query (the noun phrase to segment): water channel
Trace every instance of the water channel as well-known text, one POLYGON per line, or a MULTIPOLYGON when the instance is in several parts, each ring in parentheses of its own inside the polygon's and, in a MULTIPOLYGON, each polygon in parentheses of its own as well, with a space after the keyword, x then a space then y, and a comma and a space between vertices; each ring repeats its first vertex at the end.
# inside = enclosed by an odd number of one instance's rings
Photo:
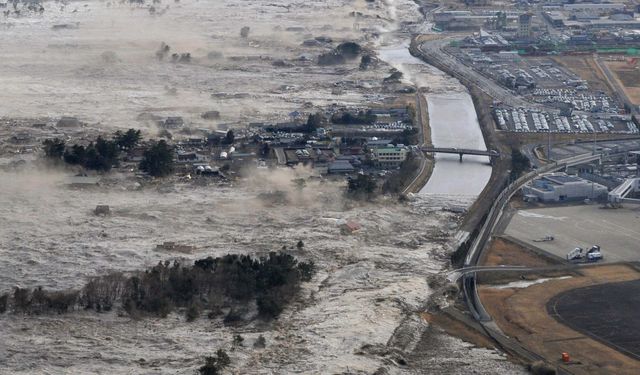
MULTIPOLYGON (((420 88, 427 88, 429 92, 425 94, 427 100, 432 143, 436 147, 453 147, 485 150, 486 146, 480 128, 471 96, 460 82, 447 76, 441 71, 415 57, 411 56, 406 45, 383 47, 378 51, 380 58, 402 72, 405 78, 420 88)), ((460 163, 458 154, 436 154, 433 172, 428 182, 420 191, 419 195, 450 200, 454 203, 470 205, 483 190, 490 178, 491 170, 488 156, 464 156, 460 163)))

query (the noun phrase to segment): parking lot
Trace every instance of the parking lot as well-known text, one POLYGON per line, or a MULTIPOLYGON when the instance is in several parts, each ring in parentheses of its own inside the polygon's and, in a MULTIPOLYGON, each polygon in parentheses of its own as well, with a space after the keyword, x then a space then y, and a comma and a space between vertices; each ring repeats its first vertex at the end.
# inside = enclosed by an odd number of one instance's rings
POLYGON ((519 210, 512 217, 505 231, 506 234, 561 258, 566 258, 567 253, 577 247, 589 248, 593 245, 601 245, 605 263, 624 261, 640 261, 640 206, 627 205, 628 207, 617 209, 603 209, 599 204, 553 207, 519 210), (554 241, 537 242, 548 235, 554 236, 554 241))

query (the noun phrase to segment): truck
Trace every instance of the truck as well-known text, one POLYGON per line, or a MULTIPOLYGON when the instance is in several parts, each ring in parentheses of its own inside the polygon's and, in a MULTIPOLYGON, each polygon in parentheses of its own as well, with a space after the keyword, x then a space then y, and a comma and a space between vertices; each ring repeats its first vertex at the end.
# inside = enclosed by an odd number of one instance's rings
POLYGON ((603 259, 603 257, 600 246, 598 245, 594 245, 587 251, 586 256, 586 260, 589 262, 596 262, 603 259))
POLYGON ((575 249, 569 252, 566 256, 567 260, 570 261, 578 261, 582 259, 583 257, 583 249, 580 247, 576 247, 575 249))

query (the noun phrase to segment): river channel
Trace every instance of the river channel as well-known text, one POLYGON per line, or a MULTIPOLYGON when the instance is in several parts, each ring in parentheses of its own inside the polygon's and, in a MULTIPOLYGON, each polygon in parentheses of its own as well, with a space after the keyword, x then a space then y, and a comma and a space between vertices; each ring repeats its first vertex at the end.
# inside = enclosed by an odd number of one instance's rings
MULTIPOLYGON (((428 92, 424 94, 427 100, 432 144, 436 147, 453 147, 486 150, 485 144, 471 97, 468 92, 460 82, 448 76, 443 72, 415 57, 411 56, 406 45, 400 46, 382 47, 379 51, 380 58, 402 72, 405 78, 420 88, 426 88, 428 92)), ((470 205, 482 191, 488 182, 491 174, 491 167, 487 156, 464 156, 461 163, 458 155, 446 154, 436 154, 434 167, 431 177, 425 186, 418 193, 423 196, 449 200, 454 204, 470 205)))

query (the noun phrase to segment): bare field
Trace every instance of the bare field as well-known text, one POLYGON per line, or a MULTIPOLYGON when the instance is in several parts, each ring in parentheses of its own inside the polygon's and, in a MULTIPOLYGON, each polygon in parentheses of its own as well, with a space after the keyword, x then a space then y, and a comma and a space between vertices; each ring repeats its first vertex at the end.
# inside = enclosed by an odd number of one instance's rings
POLYGON ((535 267, 542 267, 552 264, 549 260, 541 257, 529 249, 505 238, 495 236, 487 251, 483 252, 483 257, 482 264, 487 266, 506 265, 513 265, 535 267))
POLYGON ((613 73, 616 79, 625 92, 628 98, 636 105, 640 105, 640 70, 637 65, 633 66, 629 66, 626 62, 607 62, 606 64, 613 73))
POLYGON ((637 280, 640 275, 635 269, 625 266, 617 266, 603 266, 584 268, 580 271, 583 276, 572 276, 568 278, 556 278, 526 287, 501 288, 481 286, 479 292, 484 305, 501 329, 508 335, 514 338, 527 348, 543 356, 552 363, 561 365, 561 353, 566 352, 570 354, 573 364, 563 365, 574 374, 612 373, 619 374, 636 374, 640 369, 639 362, 616 351, 605 345, 567 327, 548 315, 546 305, 551 298, 565 291, 586 286, 613 282, 637 280))

